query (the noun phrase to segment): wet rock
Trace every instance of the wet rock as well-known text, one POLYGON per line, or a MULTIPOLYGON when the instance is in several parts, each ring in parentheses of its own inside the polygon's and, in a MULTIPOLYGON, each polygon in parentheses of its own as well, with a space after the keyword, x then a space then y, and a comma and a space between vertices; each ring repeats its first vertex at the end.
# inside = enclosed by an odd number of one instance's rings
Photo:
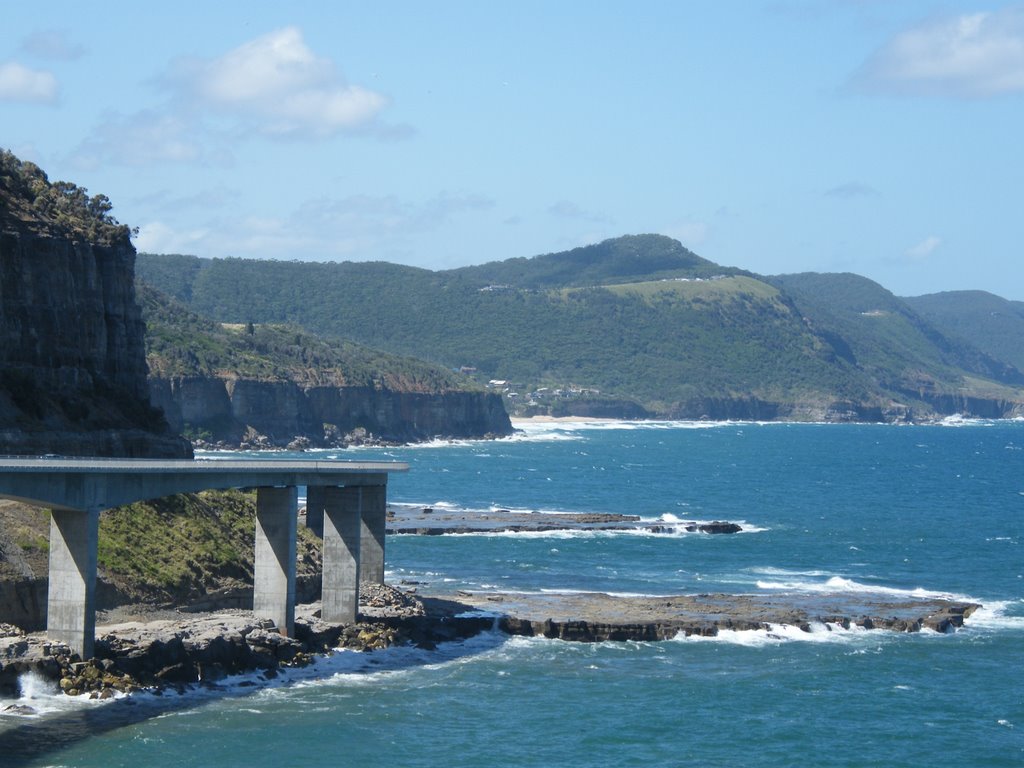
POLYGON ((37 714, 37 710, 31 706, 25 705, 7 705, 7 706, 0 708, 0 711, 8 714, 21 715, 32 715, 37 714))
MULTIPOLYGON (((730 534, 737 533, 742 531, 742 527, 736 523, 724 521, 712 521, 714 522, 698 524, 695 529, 701 532, 709 534, 730 534)), ((688 525, 687 529, 689 532, 690 528, 688 525)))

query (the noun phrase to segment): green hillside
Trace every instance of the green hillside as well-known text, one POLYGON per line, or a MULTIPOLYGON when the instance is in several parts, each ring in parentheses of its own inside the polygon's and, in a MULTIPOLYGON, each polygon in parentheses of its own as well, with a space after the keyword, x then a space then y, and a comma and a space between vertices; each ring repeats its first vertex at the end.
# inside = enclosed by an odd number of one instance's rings
POLYGON ((323 339, 297 326, 260 323, 223 324, 204 318, 147 284, 138 282, 137 293, 147 328, 146 341, 147 359, 151 376, 166 378, 188 376, 244 378, 260 381, 293 381, 301 386, 382 386, 398 391, 437 393, 476 388, 472 380, 421 360, 384 353, 349 341, 323 339))
POLYGON ((965 373, 1010 386, 1024 386, 1024 375, 1014 368, 982 352, 960 339, 942 333, 903 301, 873 281, 854 274, 831 274, 804 273, 773 277, 772 282, 788 292, 819 333, 828 338, 847 360, 866 372, 885 389, 900 393, 959 391, 970 384, 965 383, 965 373))
POLYGON ((759 413, 763 410, 718 408, 724 403, 748 402, 778 405, 763 412, 807 418, 898 418, 898 413, 928 413, 942 395, 1020 400, 1024 377, 1017 370, 940 331, 885 289, 856 275, 792 275, 768 279, 706 261, 666 237, 645 235, 619 238, 568 252, 438 272, 384 263, 314 263, 139 255, 138 273, 200 312, 226 323, 292 323, 323 335, 350 339, 395 353, 420 357, 449 368, 474 367, 480 380, 502 379, 525 393, 537 387, 576 387, 601 391, 601 396, 636 400, 652 412, 673 415, 759 413))
POLYGON ((993 294, 982 291, 951 291, 903 299, 906 303, 923 317, 949 335, 963 339, 989 355, 1024 370, 1024 302, 1009 301, 993 294))
POLYGON ((140 255, 139 273, 147 280, 162 279, 164 288, 191 299, 191 307, 225 322, 291 322, 331 336, 342 336, 398 353, 419 355, 449 367, 472 366, 483 379, 497 378, 533 386, 574 384, 599 390, 602 394, 635 399, 659 412, 696 397, 753 397, 776 401, 868 397, 869 387, 841 363, 771 286, 750 277, 734 277, 698 282, 628 283, 597 287, 542 290, 512 287, 494 288, 488 276, 470 281, 463 270, 435 273, 387 264, 203 261, 140 255), (178 265, 177 283, 168 278, 170 262, 178 265))

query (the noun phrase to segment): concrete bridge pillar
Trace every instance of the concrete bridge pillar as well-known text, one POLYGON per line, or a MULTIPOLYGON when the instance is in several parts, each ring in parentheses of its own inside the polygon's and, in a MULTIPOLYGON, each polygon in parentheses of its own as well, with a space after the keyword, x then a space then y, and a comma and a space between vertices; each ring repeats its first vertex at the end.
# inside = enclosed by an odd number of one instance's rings
POLYGON ((306 503, 306 525, 313 533, 322 538, 324 529, 324 496, 325 486, 307 486, 306 503))
POLYGON ((95 627, 95 588, 97 573, 97 554, 99 510, 84 511, 52 510, 49 549, 49 574, 47 616, 47 635, 53 639, 64 642, 84 659, 92 657, 94 649, 95 627))
POLYGON ((283 487, 258 487, 257 492, 253 611, 258 615, 273 620, 283 635, 294 636, 294 620, 296 569, 297 490, 295 486, 283 487))
POLYGON ((361 501, 362 489, 357 486, 325 488, 325 505, 323 547, 322 615, 324 621, 347 624, 356 622, 358 614, 358 602, 361 526, 361 501))
POLYGON ((384 584, 386 517, 386 486, 366 486, 362 488, 361 511, 360 574, 361 580, 377 584, 384 584))

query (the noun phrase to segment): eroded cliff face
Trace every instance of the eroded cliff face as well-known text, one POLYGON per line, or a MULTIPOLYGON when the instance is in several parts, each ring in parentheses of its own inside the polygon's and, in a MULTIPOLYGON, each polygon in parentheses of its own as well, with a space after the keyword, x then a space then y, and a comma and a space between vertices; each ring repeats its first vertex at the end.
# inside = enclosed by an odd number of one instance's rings
POLYGON ((46 453, 143 457, 186 457, 192 454, 188 443, 170 432, 161 412, 149 403, 144 345, 144 328, 134 291, 134 249, 129 242, 102 245, 40 234, 11 220, 0 222, 0 453, 36 455, 46 453))
POLYGON ((181 378, 150 378, 150 400, 163 409, 172 428, 231 446, 250 441, 255 434, 266 438, 264 445, 280 447, 294 442, 297 437, 307 439, 312 446, 344 445, 346 435, 359 430, 386 442, 415 442, 435 438, 479 438, 512 434, 510 419, 498 394, 479 392, 416 393, 396 391, 384 388, 319 386, 303 388, 292 382, 266 382, 243 379, 181 378))

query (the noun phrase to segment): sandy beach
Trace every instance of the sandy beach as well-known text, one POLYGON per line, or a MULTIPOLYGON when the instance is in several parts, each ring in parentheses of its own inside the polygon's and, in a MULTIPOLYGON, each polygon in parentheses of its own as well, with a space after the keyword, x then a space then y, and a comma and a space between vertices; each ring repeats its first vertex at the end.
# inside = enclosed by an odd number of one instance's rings
POLYGON ((514 416, 509 418, 513 426, 524 424, 565 423, 615 423, 625 420, 599 417, 568 416, 558 417, 543 415, 535 415, 537 416, 525 417, 514 416))

